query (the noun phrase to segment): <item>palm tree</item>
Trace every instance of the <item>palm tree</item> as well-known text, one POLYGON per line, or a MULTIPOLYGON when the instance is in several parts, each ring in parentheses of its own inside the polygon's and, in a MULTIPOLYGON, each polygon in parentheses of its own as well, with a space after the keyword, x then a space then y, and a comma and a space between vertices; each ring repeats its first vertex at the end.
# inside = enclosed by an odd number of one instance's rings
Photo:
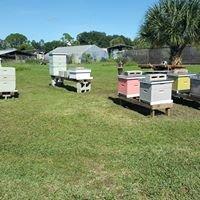
POLYGON ((147 11, 143 25, 141 26, 140 35, 149 42, 155 47, 168 46, 170 49, 170 64, 175 65, 179 65, 182 63, 181 56, 184 49, 187 45, 197 44, 200 43, 200 0, 161 0, 147 11))

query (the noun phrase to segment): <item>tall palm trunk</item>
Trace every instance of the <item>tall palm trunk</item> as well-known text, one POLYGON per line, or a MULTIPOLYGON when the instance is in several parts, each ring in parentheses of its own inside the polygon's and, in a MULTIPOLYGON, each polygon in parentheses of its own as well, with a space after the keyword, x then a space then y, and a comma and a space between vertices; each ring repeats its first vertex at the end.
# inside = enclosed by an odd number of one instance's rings
POLYGON ((182 65, 182 53, 185 47, 185 45, 181 45, 183 46, 171 46, 170 49, 170 64, 173 65, 182 65))

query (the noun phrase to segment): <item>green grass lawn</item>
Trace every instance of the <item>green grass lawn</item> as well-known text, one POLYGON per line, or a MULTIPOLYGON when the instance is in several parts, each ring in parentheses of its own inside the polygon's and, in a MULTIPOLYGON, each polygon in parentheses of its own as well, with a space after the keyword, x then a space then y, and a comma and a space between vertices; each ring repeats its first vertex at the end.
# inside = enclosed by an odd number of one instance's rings
MULTIPOLYGON (((90 64, 94 78, 91 93, 79 94, 59 88, 53 88, 49 86, 50 80, 47 66, 41 66, 33 64, 11 64, 17 68, 17 88, 20 93, 19 99, 14 100, 0 101, 0 199, 121 199, 200 199, 200 111, 193 103, 181 102, 175 103, 171 118, 161 114, 153 119, 146 115, 148 113, 138 108, 127 106, 120 106, 116 98, 117 72, 113 63, 90 64)), ((193 72, 200 72, 200 66, 190 66, 189 70, 193 72)), ((136 69, 137 67, 130 66, 126 69, 136 69)))

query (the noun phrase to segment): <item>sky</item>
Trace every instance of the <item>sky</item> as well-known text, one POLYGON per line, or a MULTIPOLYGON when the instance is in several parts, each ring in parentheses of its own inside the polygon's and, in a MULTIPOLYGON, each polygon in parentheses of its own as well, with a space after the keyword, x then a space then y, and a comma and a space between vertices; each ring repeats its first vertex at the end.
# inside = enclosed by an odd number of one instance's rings
POLYGON ((136 37, 139 30, 140 26, 144 19, 144 15, 148 8, 157 2, 157 0, 0 0, 0 26, 1 24, 0 39, 5 39, 5 37, 11 33, 22 33, 30 40, 34 40, 38 41, 43 38, 46 41, 56 40, 61 38, 63 33, 68 33, 74 37, 78 34, 85 31, 100 31, 109 34, 116 34, 123 35, 132 39, 136 37))

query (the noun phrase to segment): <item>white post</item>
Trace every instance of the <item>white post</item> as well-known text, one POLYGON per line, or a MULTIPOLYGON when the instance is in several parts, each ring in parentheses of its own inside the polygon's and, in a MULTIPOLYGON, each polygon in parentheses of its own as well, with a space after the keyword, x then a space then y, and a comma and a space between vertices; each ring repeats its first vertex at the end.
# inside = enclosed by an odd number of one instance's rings
POLYGON ((0 67, 2 67, 1 63, 2 59, 0 57, 0 67))

